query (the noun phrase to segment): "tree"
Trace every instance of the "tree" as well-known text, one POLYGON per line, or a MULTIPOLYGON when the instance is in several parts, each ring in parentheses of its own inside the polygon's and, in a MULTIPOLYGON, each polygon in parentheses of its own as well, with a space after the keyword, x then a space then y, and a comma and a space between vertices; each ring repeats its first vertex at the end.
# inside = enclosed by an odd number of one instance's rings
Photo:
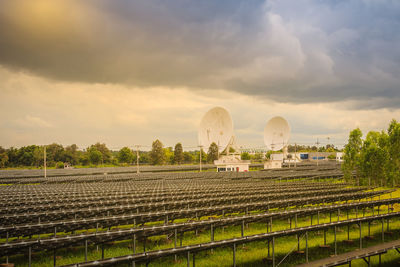
MULTIPOLYGON (((144 164, 142 163, 146 164, 150 163, 150 157, 149 155, 150 153, 146 151, 139 151, 139 163, 144 164)), ((135 162, 136 160, 136 154, 134 160, 135 162)))
POLYGON ((195 159, 195 155, 193 153, 189 152, 183 152, 183 159, 185 163, 193 163, 195 159))
POLYGON ((65 150, 65 162, 67 162, 73 165, 74 165, 78 164, 79 160, 79 153, 78 148, 76 144, 72 144, 72 145, 66 147, 65 150))
POLYGON ((157 138, 152 144, 152 149, 150 153, 150 160, 152 165, 160 165, 164 164, 165 160, 165 153, 163 149, 163 144, 157 138))
POLYGON ((56 162, 60 162, 58 161, 64 162, 65 160, 65 152, 64 147, 60 144, 53 143, 51 144, 46 146, 46 154, 47 162, 48 162, 50 166, 55 166, 56 162))
MULTIPOLYGON (((256 161, 262 161, 263 157, 264 156, 260 153, 258 152, 254 154, 253 159, 256 161)), ((272 152, 270 151, 266 153, 266 158, 269 159, 269 157, 272 152)))
POLYGON ((183 148, 181 143, 177 143, 175 146, 174 151, 174 163, 179 164, 179 165, 183 162, 184 158, 183 152, 183 148))
POLYGON ((387 160, 388 156, 386 148, 386 144, 387 134, 383 132, 382 133, 370 131, 367 135, 362 147, 360 155, 360 174, 362 178, 362 184, 367 184, 371 187, 371 182, 376 185, 380 182, 382 187, 386 180, 385 173, 386 173, 385 168, 387 164, 387 160))
POLYGON ((0 168, 3 168, 7 166, 8 160, 8 155, 6 150, 0 146, 0 168))
POLYGON ((33 165, 37 167, 45 165, 44 164, 44 146, 39 146, 41 147, 36 147, 33 151, 33 165))
POLYGON ((100 152, 102 155, 103 162, 108 163, 110 163, 112 158, 112 156, 111 152, 107 147, 105 143, 100 144, 102 143, 97 142, 96 144, 90 146, 90 148, 96 148, 96 150, 100 152))
POLYGON ((212 142, 208 150, 207 157, 207 162, 209 163, 213 163, 215 159, 216 161, 218 158, 218 147, 216 143, 214 142, 212 142))
POLYGON ((343 157, 344 161, 342 165, 342 169, 346 180, 349 181, 352 179, 354 170, 356 172, 357 182, 358 186, 360 183, 359 177, 360 161, 360 154, 362 146, 362 131, 358 128, 350 132, 348 144, 344 147, 344 155, 343 157))
POLYGON ((334 154, 330 154, 330 156, 329 154, 327 158, 330 160, 336 160, 336 155, 334 154))
POLYGON ((131 149, 127 147, 123 147, 118 153, 117 157, 119 162, 122 163, 132 163, 134 158, 134 155, 131 149))
POLYGON ((34 166, 35 163, 34 152, 38 147, 39 146, 33 145, 30 146, 22 147, 19 149, 17 149, 16 154, 17 159, 16 160, 16 166, 34 166))
POLYGON ((168 147, 163 149, 164 151, 165 159, 165 163, 170 164, 174 164, 174 153, 172 149, 172 147, 168 147))
MULTIPOLYGON (((201 162, 203 163, 207 161, 207 155, 201 147, 201 162)), ((200 151, 195 151, 195 160, 196 164, 199 164, 200 158, 200 151)))
POLYGON ((88 149, 88 156, 89 162, 95 165, 96 165, 100 164, 103 160, 102 155, 103 154, 94 147, 92 147, 88 149))
POLYGON ((388 178, 393 186, 399 183, 400 181, 400 123, 393 119, 390 124, 388 130, 388 141, 387 139, 388 144, 389 162, 387 167, 388 177, 388 178))
POLYGON ((248 152, 245 152, 241 153, 241 159, 244 160, 250 160, 251 158, 250 154, 248 152))
POLYGON ((17 153, 18 153, 18 149, 13 147, 12 147, 7 150, 8 162, 8 166, 10 166, 14 167, 19 165, 17 153))

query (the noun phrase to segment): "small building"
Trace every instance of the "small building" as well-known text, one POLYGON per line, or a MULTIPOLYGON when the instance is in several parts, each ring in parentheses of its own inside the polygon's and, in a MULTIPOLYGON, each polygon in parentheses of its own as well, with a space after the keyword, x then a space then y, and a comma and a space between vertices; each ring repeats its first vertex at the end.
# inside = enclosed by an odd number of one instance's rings
POLYGON ((300 159, 303 160, 308 160, 309 158, 309 154, 307 153, 299 153, 300 155, 300 159))
POLYGON ((283 153, 280 153, 276 154, 272 154, 270 155, 270 159, 264 163, 264 169, 271 169, 282 168, 283 160, 284 162, 284 157, 283 153))
POLYGON ((316 160, 320 161, 335 160, 339 162, 342 162, 343 160, 343 152, 307 152, 303 153, 300 153, 300 158, 301 160, 318 161, 316 160))
POLYGON ((238 155, 224 155, 219 158, 219 159, 214 161, 214 163, 217 167, 217 172, 224 172, 228 171, 233 172, 245 172, 249 171, 250 160, 241 160, 240 156, 238 155))
POLYGON ((64 163, 64 169, 73 169, 73 167, 69 164, 71 163, 65 162, 64 163))
POLYGON ((336 161, 339 162, 343 162, 343 152, 337 152, 336 155, 336 161))

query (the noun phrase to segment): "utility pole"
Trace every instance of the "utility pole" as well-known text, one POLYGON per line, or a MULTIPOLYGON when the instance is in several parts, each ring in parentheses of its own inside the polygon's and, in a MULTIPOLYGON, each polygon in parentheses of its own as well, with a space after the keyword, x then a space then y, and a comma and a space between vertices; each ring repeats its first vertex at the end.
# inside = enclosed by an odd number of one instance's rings
POLYGON ((217 155, 217 159, 219 159, 219 150, 220 146, 220 142, 218 139, 218 143, 217 146, 218 144, 217 155))
POLYGON ((135 147, 136 147, 137 163, 136 161, 137 165, 137 173, 140 173, 139 166, 139 149, 140 145, 136 145, 135 147))
POLYGON ((318 137, 317 139, 317 143, 316 141, 317 147, 317 166, 319 166, 319 145, 320 143, 318 137))
POLYGON ((202 147, 204 146, 201 145, 199 146, 200 150, 199 155, 200 155, 199 159, 200 158, 199 160, 200 164, 200 172, 202 172, 202 147))
POLYGON ((46 164, 47 166, 46 161, 46 146, 44 146, 44 178, 47 178, 47 173, 46 164))
POLYGON ((296 166, 294 166, 296 169, 297 165, 297 143, 295 143, 295 160, 294 165, 296 166))

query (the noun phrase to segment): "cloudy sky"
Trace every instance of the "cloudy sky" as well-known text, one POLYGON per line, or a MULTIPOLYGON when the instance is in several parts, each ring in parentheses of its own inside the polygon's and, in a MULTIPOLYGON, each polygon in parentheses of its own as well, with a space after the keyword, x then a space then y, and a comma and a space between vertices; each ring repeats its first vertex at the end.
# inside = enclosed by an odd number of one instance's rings
POLYGON ((188 149, 197 145, 197 129, 202 116, 207 110, 215 106, 225 107, 232 115, 238 145, 246 147, 263 147, 263 129, 268 119, 276 115, 285 116, 292 128, 291 143, 314 144, 317 138, 323 143, 344 144, 351 129, 359 126, 364 132, 385 129, 392 118, 400 119, 400 0, 345 0, 341 1, 283 0, 270 1, 252 0, 235 1, 195 0, 156 1, 114 0, 0 0, 0 145, 5 147, 56 142, 65 145, 75 143, 82 148, 100 140, 113 149, 138 144, 150 146, 157 137, 168 147, 180 141, 188 149))

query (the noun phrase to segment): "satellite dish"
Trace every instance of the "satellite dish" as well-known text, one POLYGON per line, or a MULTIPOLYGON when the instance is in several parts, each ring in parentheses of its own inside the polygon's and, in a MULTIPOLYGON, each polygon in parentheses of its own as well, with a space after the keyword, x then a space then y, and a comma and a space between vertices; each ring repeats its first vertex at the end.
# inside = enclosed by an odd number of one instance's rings
POLYGON ((199 144, 207 150, 210 146, 214 141, 218 146, 219 152, 221 152, 228 146, 232 139, 233 135, 233 124, 232 119, 228 111, 221 107, 216 107, 209 110, 203 117, 200 123, 199 132, 198 131, 199 144))
POLYGON ((288 123, 284 118, 278 116, 269 120, 266 125, 264 129, 264 142, 268 149, 275 151, 281 150, 283 148, 288 145, 288 143, 290 135, 290 127, 288 123))

